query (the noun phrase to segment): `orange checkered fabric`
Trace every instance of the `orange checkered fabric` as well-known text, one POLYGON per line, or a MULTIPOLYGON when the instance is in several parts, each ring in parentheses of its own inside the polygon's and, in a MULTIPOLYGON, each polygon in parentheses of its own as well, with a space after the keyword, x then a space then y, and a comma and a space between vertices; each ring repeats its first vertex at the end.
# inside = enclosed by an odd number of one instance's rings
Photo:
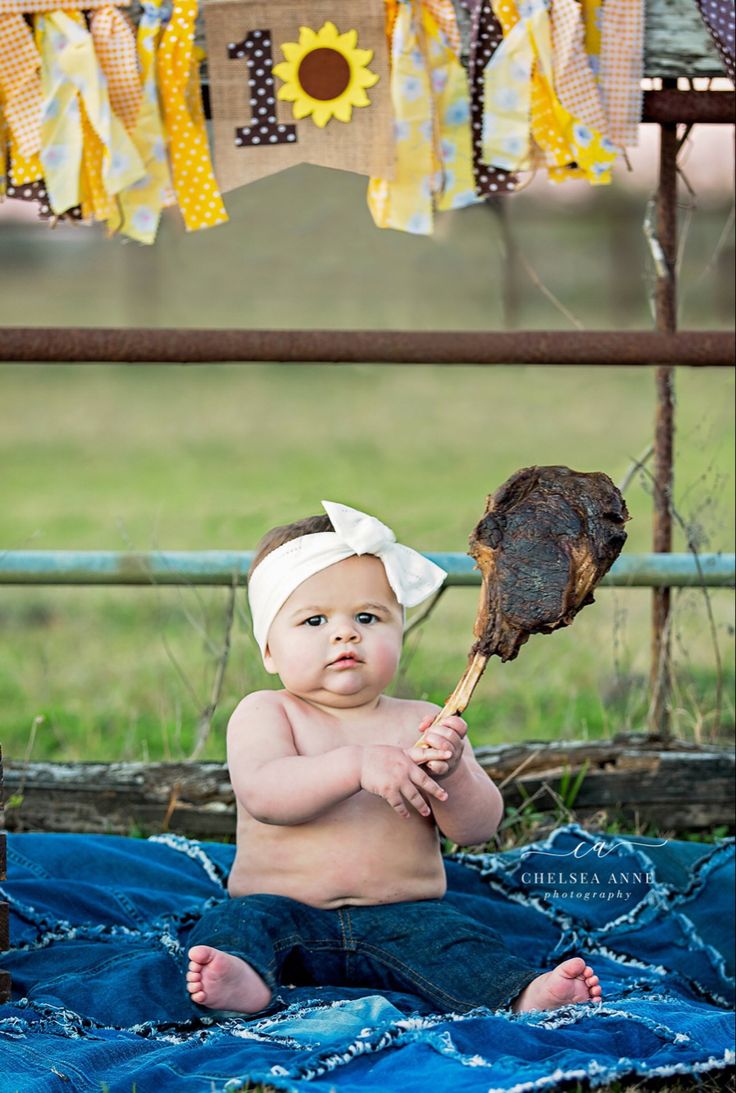
POLYGON ((579 3, 575 0, 552 0, 550 12, 553 53, 554 86, 557 96, 564 107, 576 118, 603 135, 607 135, 608 129, 596 81, 585 48, 585 31, 579 3))
POLYGON ((25 157, 30 158, 39 152, 41 139, 40 128, 41 104, 40 55, 33 40, 32 32, 21 15, 0 15, 0 97, 3 102, 3 110, 13 146, 25 157))
POLYGON ((643 96, 642 91, 644 36, 644 0, 605 0, 602 11, 600 76, 600 89, 608 124, 608 133, 613 142, 621 147, 637 145, 638 129, 641 118, 643 96))
POLYGON ((140 111, 142 99, 142 89, 140 75, 138 70, 136 40, 132 27, 123 13, 113 6, 108 6, 93 12, 90 25, 96 55, 107 80, 110 103, 113 110, 129 131, 135 127, 140 111))

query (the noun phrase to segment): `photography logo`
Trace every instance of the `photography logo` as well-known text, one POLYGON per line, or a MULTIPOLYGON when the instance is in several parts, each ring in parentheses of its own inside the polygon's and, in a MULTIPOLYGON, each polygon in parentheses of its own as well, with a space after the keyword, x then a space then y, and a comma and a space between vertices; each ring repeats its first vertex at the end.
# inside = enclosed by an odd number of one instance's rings
MULTIPOLYGON (((631 857, 625 864, 615 859, 605 861, 616 849, 617 839, 609 842, 597 841, 593 843, 579 842, 570 850, 541 850, 532 848, 523 852, 521 857, 527 859, 517 876, 520 883, 528 890, 555 902, 573 901, 578 902, 603 902, 639 900, 655 881, 655 873, 643 865, 632 867, 631 857), (536 859, 558 859, 555 863, 536 859)), ((667 839, 656 842, 638 843, 650 850, 667 844, 667 839)), ((628 848, 637 843, 636 839, 627 839, 621 843, 628 848)))

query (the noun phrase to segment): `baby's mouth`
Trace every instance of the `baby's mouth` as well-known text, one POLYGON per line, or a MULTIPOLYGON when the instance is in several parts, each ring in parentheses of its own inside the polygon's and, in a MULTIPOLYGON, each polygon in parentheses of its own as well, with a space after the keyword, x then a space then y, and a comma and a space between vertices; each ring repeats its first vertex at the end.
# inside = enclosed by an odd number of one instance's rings
POLYGON ((350 653, 347 654, 343 653, 329 664, 332 666, 335 665, 350 665, 357 664, 361 661, 354 654, 350 653))

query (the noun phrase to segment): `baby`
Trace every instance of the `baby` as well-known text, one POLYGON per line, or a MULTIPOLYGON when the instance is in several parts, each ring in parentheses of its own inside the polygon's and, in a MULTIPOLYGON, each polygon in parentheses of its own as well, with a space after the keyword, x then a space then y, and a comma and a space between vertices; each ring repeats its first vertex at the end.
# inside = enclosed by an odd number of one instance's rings
POLYGON ((493 837, 503 814, 502 795, 474 758, 464 719, 451 715, 427 732, 439 708, 429 702, 396 699, 384 693, 399 665, 407 606, 415 606, 438 589, 447 574, 416 551, 397 543, 393 532, 374 517, 325 500, 323 514, 269 531, 260 544, 247 582, 254 630, 267 671, 279 674, 284 689, 251 692, 237 706, 228 726, 228 763, 237 803, 237 851, 228 886, 230 897, 205 913, 192 933, 186 986, 196 1006, 254 1014, 268 1007, 280 983, 339 985, 411 992, 443 1011, 465 1012, 479 1005, 521 1012, 602 999, 597 977, 581 957, 572 957, 543 973, 510 950, 496 931, 461 913, 444 899, 446 882, 438 831, 460 845, 480 844, 493 837))

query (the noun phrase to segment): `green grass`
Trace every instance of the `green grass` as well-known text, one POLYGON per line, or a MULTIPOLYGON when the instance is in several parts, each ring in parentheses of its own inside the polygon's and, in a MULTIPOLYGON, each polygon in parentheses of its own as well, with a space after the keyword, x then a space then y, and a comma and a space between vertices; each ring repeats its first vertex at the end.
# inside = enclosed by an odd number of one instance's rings
MULTIPOLYGON (((263 365, 184 367, 143 366, 3 365, 0 369, 0 549, 249 549, 270 526, 319 510, 323 496, 372 511, 418 549, 463 551, 487 494, 519 467, 544 462, 605 471, 617 482, 652 439, 654 413, 653 370, 628 368, 263 365)), ((496 220, 484 207, 442 217, 434 240, 374 230, 364 207, 364 180, 305 167, 232 194, 230 227, 187 236, 170 216, 155 249, 124 246, 83 228, 23 229, 0 222, 0 263, 13 270, 0 297, 0 323, 462 328, 501 327, 503 270, 496 220)), ((6 755, 40 758, 180 758, 190 752, 198 715, 209 699, 224 622, 226 594, 221 590, 45 588, 0 589, 0 735, 6 755)), ((644 724, 648 702, 649 592, 602 589, 569 631, 532 639, 512 664, 491 663, 468 713, 474 743, 603 735, 644 724)), ((546 208, 522 194, 508 207, 518 239, 539 275, 587 327, 651 325, 645 291, 648 274, 640 228, 644 201, 582 190, 579 203, 546 208)), ((723 369, 676 370, 675 505, 702 550, 733 550, 733 374, 723 369)), ((464 667, 476 605, 476 590, 449 590, 423 628, 410 636, 395 693, 443 700, 464 667)), ((674 594, 675 730, 706 740, 715 732, 716 660, 702 592, 686 590, 674 594)), ((683 323, 696 327, 728 324, 729 264, 707 267, 727 210, 705 206, 694 219, 682 268, 683 323)), ((206 757, 221 758, 226 717, 244 691, 276 682, 262 671, 239 598, 230 660, 206 757)), ((722 730, 733 730, 733 618, 731 593, 721 589, 710 594, 723 670, 722 730)), ((645 475, 628 486, 630 552, 651 549, 651 491, 645 475)), ((521 281, 517 323, 530 327, 570 326, 568 321, 529 281, 521 281)), ((674 548, 686 549, 686 535, 676 527, 674 548)))
MULTIPOLYGON (((609 368, 591 375, 575 369, 307 368, 228 367, 203 369, 48 367, 2 369, 3 419, 0 459, 5 470, 0 542, 8 549, 250 549, 268 526, 317 510, 322 496, 372 510, 418 548, 463 550, 486 494, 518 467, 538 461, 606 471, 617 481, 647 442, 654 408, 650 374, 609 368)), ((0 596, 2 737, 6 755, 24 754, 33 718, 40 717, 33 752, 35 758, 177 758, 189 753, 198 712, 208 700, 224 624, 226 592, 190 589, 5 588, 0 596)), ((603 589, 569 630, 530 640, 514 663, 492 662, 468 712, 475 743, 515 739, 596 736, 643 725, 647 701, 649 592, 603 589)), ((706 549, 732 549, 731 375, 679 370, 675 503, 706 549)), ((425 625, 408 638, 404 665, 394 692, 442 701, 463 669, 476 607, 476 589, 453 589, 446 593, 425 625)), ((706 738, 713 727, 714 657, 702 591, 675 592, 676 728, 706 738)), ((248 631, 243 594, 238 599, 232 654, 208 755, 221 757, 224 725, 240 694, 275 682, 263 672, 248 631)), ((723 721, 733 724, 731 594, 724 590, 710 593, 725 677, 723 721)), ((646 481, 634 479, 626 493, 633 518, 627 550, 649 550, 651 501, 646 481)), ((678 528, 674 548, 686 548, 678 528)))

